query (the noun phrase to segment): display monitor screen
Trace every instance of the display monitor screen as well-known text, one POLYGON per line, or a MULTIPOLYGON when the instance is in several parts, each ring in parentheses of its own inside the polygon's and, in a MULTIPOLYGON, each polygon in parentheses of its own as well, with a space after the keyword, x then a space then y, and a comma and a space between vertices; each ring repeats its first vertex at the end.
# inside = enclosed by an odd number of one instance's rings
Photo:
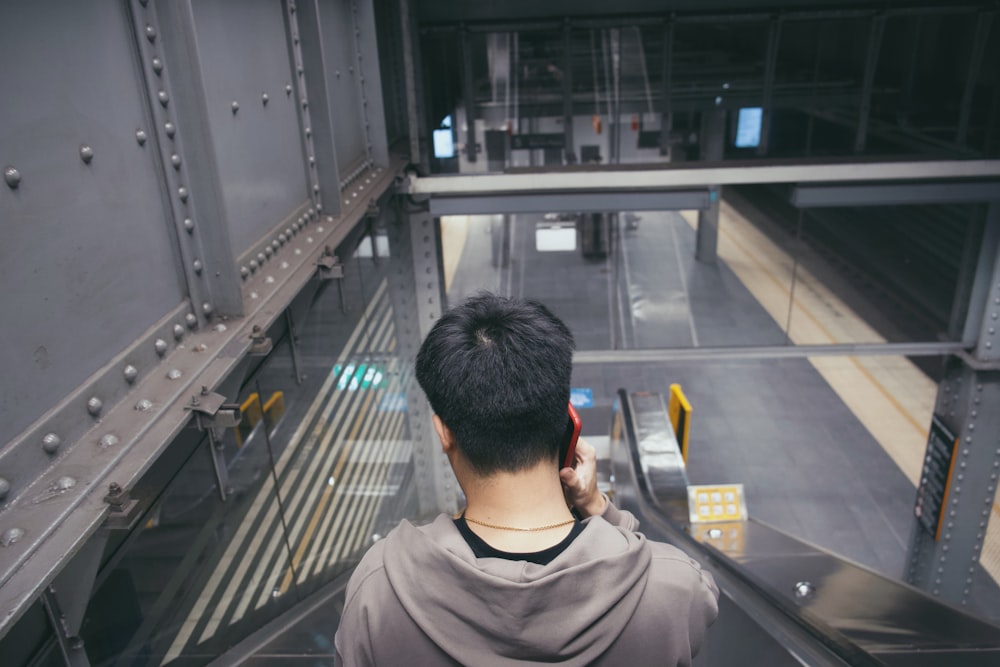
POLYGON ((758 107, 742 108, 739 111, 735 145, 738 148, 753 148, 758 147, 760 140, 762 120, 762 108, 758 107))
POLYGON ((437 158, 453 158, 455 154, 453 137, 451 129, 436 129, 433 133, 434 156, 437 158))

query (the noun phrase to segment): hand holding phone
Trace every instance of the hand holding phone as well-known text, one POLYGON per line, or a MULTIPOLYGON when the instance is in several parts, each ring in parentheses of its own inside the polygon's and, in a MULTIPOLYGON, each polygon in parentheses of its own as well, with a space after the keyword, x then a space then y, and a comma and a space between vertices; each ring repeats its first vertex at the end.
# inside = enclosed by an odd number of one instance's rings
POLYGON ((562 442, 560 446, 560 468, 571 467, 575 467, 575 451, 582 425, 581 419, 573 406, 570 402, 568 405, 568 419, 562 442))

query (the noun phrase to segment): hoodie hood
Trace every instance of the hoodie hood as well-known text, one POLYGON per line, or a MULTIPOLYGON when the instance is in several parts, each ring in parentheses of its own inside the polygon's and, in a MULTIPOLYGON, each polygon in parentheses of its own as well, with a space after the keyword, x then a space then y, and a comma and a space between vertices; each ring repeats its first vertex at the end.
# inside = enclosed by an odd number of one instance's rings
POLYGON ((651 555, 644 536, 616 528, 600 517, 587 518, 583 532, 554 560, 546 565, 492 558, 477 559, 449 517, 442 515, 429 525, 418 528, 405 521, 385 539, 384 566, 389 583, 408 615, 435 644, 460 664, 476 664, 483 659, 484 647, 492 653, 491 664, 559 659, 586 664, 598 658, 617 639, 640 603, 648 578, 651 555))

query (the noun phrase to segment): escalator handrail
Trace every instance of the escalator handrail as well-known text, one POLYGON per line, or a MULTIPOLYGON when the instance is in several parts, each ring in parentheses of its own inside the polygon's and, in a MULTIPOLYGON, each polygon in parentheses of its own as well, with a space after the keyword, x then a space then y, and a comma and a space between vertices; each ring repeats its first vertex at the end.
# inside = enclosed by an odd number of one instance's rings
POLYGON ((670 542, 703 564, 711 564, 716 570, 720 570, 764 601, 783 618, 816 640, 843 661, 861 667, 878 667, 885 664, 807 610, 795 605, 766 585, 720 551, 710 545, 699 542, 685 530, 679 528, 665 516, 642 468, 639 450, 639 442, 633 417, 634 412, 628 392, 624 389, 618 389, 618 404, 622 414, 627 455, 636 488, 640 492, 636 502, 640 507, 640 523, 652 523, 665 535, 670 542))

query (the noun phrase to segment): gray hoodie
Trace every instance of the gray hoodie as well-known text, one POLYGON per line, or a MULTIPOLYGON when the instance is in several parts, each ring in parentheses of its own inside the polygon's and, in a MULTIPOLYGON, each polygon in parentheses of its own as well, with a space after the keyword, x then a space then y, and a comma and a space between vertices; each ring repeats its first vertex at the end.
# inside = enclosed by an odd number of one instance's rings
POLYGON ((586 519, 584 531, 547 566, 496 558, 476 558, 449 516, 442 515, 426 526, 416 527, 405 521, 368 551, 349 582, 345 607, 336 637, 337 665, 517 665, 558 663, 569 665, 689 665, 717 613, 718 591, 710 575, 673 546, 649 541, 634 531, 638 524, 633 516, 610 505, 603 516, 586 519))

